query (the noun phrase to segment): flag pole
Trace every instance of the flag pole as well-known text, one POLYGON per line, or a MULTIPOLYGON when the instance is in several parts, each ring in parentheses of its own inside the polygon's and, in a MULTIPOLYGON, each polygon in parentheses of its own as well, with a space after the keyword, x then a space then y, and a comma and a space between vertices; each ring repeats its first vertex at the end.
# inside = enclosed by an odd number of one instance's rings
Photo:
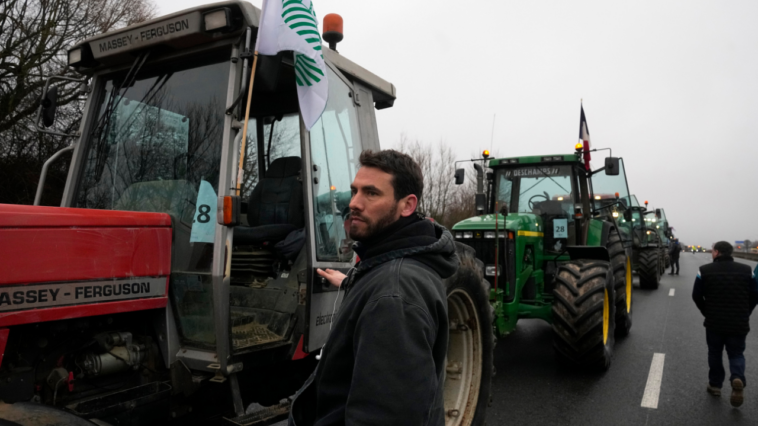
POLYGON ((257 65, 258 59, 258 51, 255 49, 251 73, 246 105, 245 115, 243 125, 243 129, 239 160, 238 172, 236 186, 236 195, 239 196, 243 174, 243 167, 245 158, 247 137, 247 131, 251 105, 251 101, 257 65))

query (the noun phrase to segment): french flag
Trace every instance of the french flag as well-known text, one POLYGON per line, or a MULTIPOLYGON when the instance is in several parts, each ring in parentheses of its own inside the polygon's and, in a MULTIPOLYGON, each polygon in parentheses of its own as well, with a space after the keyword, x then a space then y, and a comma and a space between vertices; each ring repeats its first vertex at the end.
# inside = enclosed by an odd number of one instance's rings
POLYGON ((590 162, 591 158, 590 149, 590 136, 583 108, 584 105, 580 106, 581 111, 580 118, 580 122, 579 139, 583 144, 583 156, 585 164, 585 168, 588 172, 590 169, 590 162))

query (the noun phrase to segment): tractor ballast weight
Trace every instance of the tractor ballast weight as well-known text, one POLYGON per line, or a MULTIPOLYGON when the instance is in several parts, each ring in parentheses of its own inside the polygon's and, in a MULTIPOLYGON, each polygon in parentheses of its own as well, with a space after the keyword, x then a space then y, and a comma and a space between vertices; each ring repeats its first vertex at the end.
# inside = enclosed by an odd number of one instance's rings
MULTIPOLYGON (((494 310, 494 331, 500 338, 512 332, 520 318, 540 318, 553 325, 555 351, 560 358, 573 364, 596 369, 605 369, 610 365, 615 335, 626 335, 631 327, 631 295, 630 244, 619 231, 617 215, 611 215, 610 207, 621 204, 618 195, 608 195, 608 187, 628 198, 628 189, 622 158, 606 159, 606 167, 594 172, 585 166, 583 152, 578 150, 572 154, 477 160, 489 166, 487 193, 487 212, 458 223, 452 228, 456 241, 472 248, 481 264, 482 274, 490 286, 489 302, 494 310)), ((477 169, 477 175, 484 175, 483 165, 477 169)))

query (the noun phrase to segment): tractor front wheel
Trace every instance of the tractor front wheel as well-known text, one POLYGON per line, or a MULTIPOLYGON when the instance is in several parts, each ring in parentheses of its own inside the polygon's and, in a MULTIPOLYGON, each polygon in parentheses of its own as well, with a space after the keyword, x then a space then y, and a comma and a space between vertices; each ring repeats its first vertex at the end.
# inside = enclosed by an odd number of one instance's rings
POLYGON ((660 272, 660 257, 657 249, 646 249, 640 251, 638 259, 639 261, 638 271, 640 282, 640 287, 643 289, 657 289, 659 285, 661 273, 660 272))
POLYGON ((614 341, 615 317, 615 301, 613 272, 609 262, 596 260, 574 260, 560 266, 557 275, 552 308, 553 330, 553 345, 560 359, 574 365, 596 370, 605 370, 610 366, 614 341))
POLYGON ((446 426, 471 426, 484 425, 486 410, 490 400, 491 383, 494 369, 493 362, 495 339, 492 326, 494 311, 489 302, 489 284, 483 277, 483 263, 475 257, 474 249, 456 242, 457 251, 460 261, 459 268, 455 275, 446 280, 449 328, 449 338, 444 389, 444 407, 446 415, 446 426))

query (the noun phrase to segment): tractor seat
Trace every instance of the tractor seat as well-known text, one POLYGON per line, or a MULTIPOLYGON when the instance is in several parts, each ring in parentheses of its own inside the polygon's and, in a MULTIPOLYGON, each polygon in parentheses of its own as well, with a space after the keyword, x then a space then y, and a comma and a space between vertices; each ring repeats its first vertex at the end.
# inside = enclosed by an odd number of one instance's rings
POLYGON ((291 232, 304 227, 303 193, 301 181, 299 177, 301 169, 301 157, 283 157, 274 160, 270 165, 265 175, 259 182, 251 193, 248 205, 247 218, 250 226, 239 226, 234 229, 234 245, 271 246, 285 239, 291 232))

